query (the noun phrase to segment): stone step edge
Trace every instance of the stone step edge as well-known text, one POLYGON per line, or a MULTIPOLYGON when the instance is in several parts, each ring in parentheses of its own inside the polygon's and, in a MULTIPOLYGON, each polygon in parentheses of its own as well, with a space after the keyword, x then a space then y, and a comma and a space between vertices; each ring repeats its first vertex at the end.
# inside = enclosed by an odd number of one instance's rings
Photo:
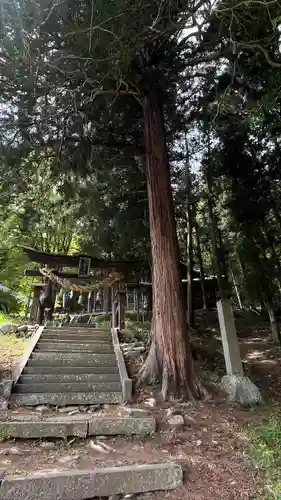
POLYGON ((62 472, 48 472, 34 473, 27 476, 7 476, 2 480, 0 488, 0 500, 14 500, 15 498, 33 500, 43 499, 46 500, 64 500, 68 498, 75 500, 83 500, 95 497, 107 497, 116 494, 134 494, 160 490, 173 490, 183 485, 183 474, 181 466, 175 463, 159 463, 157 464, 134 464, 116 467, 110 467, 96 468, 88 470, 70 470, 62 472))
POLYGON ((29 375, 25 372, 32 370, 29 374, 38 374, 38 375, 43 374, 43 375, 54 374, 59 375, 68 374, 69 371, 74 374, 101 374, 105 375, 110 374, 119 374, 118 365, 110 366, 106 365, 106 368, 98 366, 91 367, 91 365, 77 366, 72 365, 68 366, 54 365, 31 365, 27 364, 24 369, 22 373, 24 375, 29 375), (92 370, 90 371, 81 371, 83 370, 92 370), (41 373, 42 368, 45 370, 41 373), (79 370, 78 372, 74 370, 79 370))
POLYGON ((93 383, 108 382, 106 383, 116 382, 120 382, 120 378, 119 373, 105 374, 98 374, 86 373, 84 374, 26 374, 22 374, 19 379, 18 383, 22 384, 43 383, 54 383, 58 384, 63 383, 76 383, 80 382, 93 383))
POLYGON ((112 436, 121 435, 130 436, 135 435, 142 436, 153 435, 156 430, 156 422, 154 418, 150 416, 140 417, 111 417, 84 415, 83 416, 73 415, 74 416, 42 417, 37 417, 20 420, 12 419, 0 421, 0 432, 2 440, 11 438, 24 439, 55 438, 62 438, 73 437, 86 438, 92 436, 112 436))
POLYGON ((119 404, 123 402, 123 396, 122 392, 107 392, 98 391, 94 392, 81 393, 79 392, 71 393, 70 392, 62 393, 58 392, 54 393, 12 393, 8 403, 17 406, 37 406, 43 404, 49 404, 54 406, 77 405, 106 404, 119 404))
POLYGON ((110 393, 118 392, 122 392, 122 385, 120 380, 115 382, 105 382, 101 381, 93 382, 82 381, 74 382, 60 382, 59 385, 55 382, 30 382, 32 383, 21 382, 20 379, 13 389, 12 394, 51 393, 55 393, 58 388, 60 393, 77 392, 87 393, 88 392, 112 392, 110 393))

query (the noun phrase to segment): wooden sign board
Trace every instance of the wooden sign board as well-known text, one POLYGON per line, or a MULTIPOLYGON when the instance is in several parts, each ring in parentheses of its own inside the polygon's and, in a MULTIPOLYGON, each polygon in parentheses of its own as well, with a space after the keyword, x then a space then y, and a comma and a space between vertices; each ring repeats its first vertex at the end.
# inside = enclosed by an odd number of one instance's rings
POLYGON ((80 257, 79 259, 78 272, 78 276, 81 277, 88 277, 90 273, 91 262, 91 258, 84 257, 80 257))

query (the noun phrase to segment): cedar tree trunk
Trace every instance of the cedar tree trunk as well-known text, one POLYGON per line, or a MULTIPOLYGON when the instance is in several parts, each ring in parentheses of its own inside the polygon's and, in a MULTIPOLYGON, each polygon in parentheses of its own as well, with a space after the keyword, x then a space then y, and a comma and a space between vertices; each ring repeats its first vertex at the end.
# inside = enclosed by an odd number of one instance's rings
POLYGON ((198 224, 195 220, 195 233, 196 237, 197 255, 199 265, 200 273, 200 281, 202 293, 203 309, 207 309, 207 303, 205 285, 205 281, 204 268, 202 254, 201 250, 201 246, 199 230, 198 224))
POLYGON ((146 154, 146 170, 149 210, 150 232, 153 270, 152 275, 153 299, 152 340, 149 354, 140 374, 140 382, 152 383, 156 381, 162 382, 162 394, 164 400, 169 397, 184 398, 199 398, 204 395, 205 391, 195 369, 188 337, 188 329, 185 316, 183 292, 179 266, 179 253, 173 205, 171 185, 162 111, 162 107, 156 93, 152 90, 148 90, 143 101, 145 148, 146 154))
POLYGON ((194 308, 193 291, 193 213, 192 206, 188 204, 187 215, 187 322, 190 328, 195 326, 194 308))

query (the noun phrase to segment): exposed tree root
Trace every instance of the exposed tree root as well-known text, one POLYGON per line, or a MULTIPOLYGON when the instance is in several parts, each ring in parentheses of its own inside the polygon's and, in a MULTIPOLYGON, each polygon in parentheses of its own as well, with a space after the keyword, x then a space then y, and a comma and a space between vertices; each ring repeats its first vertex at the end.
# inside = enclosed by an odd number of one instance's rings
POLYGON ((188 360, 186 370, 180 372, 172 359, 170 364, 170 362, 165 361, 166 357, 157 344, 155 340, 156 336, 155 331, 152 334, 152 343, 146 360, 138 375, 138 386, 145 385, 154 385, 160 382, 161 386, 161 395, 163 400, 182 400, 190 400, 203 399, 208 396, 208 392, 197 373, 192 356, 188 360))

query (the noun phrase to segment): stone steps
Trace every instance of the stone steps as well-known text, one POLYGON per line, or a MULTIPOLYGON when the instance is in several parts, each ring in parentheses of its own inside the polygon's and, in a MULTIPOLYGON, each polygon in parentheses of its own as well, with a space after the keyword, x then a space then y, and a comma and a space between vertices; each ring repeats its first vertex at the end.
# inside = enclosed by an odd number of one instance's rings
POLYGON ((133 464, 116 467, 94 467, 88 470, 41 471, 33 473, 7 476, 1 477, 0 492, 0 500, 43 500, 82 500, 101 497, 118 497, 132 498, 136 494, 159 490, 173 490, 183 485, 183 474, 181 466, 173 463, 147 464, 133 464))
POLYGON ((50 334, 42 336, 41 339, 42 341, 49 340, 47 341, 66 342, 85 342, 100 343, 112 345, 112 340, 107 338, 101 337, 81 336, 75 334, 73 336, 68 334, 66 335, 62 335, 58 337, 58 336, 50 334))
POLYGON ((127 436, 138 435, 142 437, 154 434, 156 429, 156 423, 154 418, 149 416, 137 417, 119 416, 93 415, 78 411, 75 415, 64 415, 60 413, 56 416, 49 417, 45 416, 38 417, 34 414, 23 420, 24 417, 18 417, 13 416, 8 420, 0 421, 0 427, 2 432, 2 436, 9 436, 9 438, 29 438, 33 439, 48 438, 66 438, 72 436, 83 438, 90 436, 112 436, 123 435, 127 436))
POLYGON ((46 338, 41 341, 36 345, 42 345, 46 344, 51 343, 51 344, 56 343, 64 345, 71 345, 75 346, 76 345, 87 344, 98 347, 106 347, 104 348, 112 347, 112 343, 111 342, 107 342, 101 341, 92 342, 87 339, 59 339, 59 340, 52 338, 46 338))
POLYGON ((72 366, 74 365, 66 366, 61 364, 53 365, 45 365, 41 366, 40 364, 30 365, 30 361, 29 361, 23 371, 23 375, 42 374, 72 374, 76 375, 81 374, 92 374, 96 375, 101 374, 119 374, 118 366, 108 366, 104 367, 100 366, 90 366, 92 365, 84 366, 72 366))
POLYGON ((74 374, 64 374, 60 373, 56 374, 34 374, 26 375, 24 374, 20 377, 19 382, 20 384, 53 383, 60 384, 73 382, 74 383, 80 382, 84 383, 92 383, 105 382, 107 383, 112 382, 116 382, 120 383, 120 378, 118 372, 106 374, 105 373, 99 374, 88 373, 74 374))
POLYGON ((45 329, 43 333, 47 333, 54 334, 58 336, 65 334, 73 335, 77 334, 86 335, 94 337, 97 336, 102 336, 106 338, 111 338, 111 334, 109 331, 105 331, 97 329, 79 329, 60 328, 56 329, 45 329))
POLYGON ((58 405, 62 406, 66 405, 117 404, 123 401, 123 393, 117 360, 112 341, 111 333, 105 330, 96 329, 92 328, 70 328, 47 329, 43 331, 30 356, 22 372, 17 384, 13 387, 10 404, 32 406, 42 404, 58 405))
POLYGON ((38 352, 33 352, 30 357, 29 363, 32 367, 32 365, 53 365, 60 364, 64 366, 90 366, 88 365, 97 366, 116 366, 117 362, 115 354, 97 354, 73 352, 48 352, 40 351, 38 352))
POLYGON ((81 344, 55 343, 43 343, 39 342, 33 352, 50 352, 48 351, 57 352, 61 351, 66 352, 73 352, 104 354, 110 354, 114 352, 113 346, 107 346, 88 344, 81 344))
POLYGON ((104 382, 90 383, 84 382, 78 381, 80 382, 67 382, 58 384, 54 383, 45 382, 41 383, 35 382, 37 383, 26 384, 25 382, 17 384, 14 391, 14 394, 35 393, 55 393, 58 388, 61 393, 73 391, 76 392, 90 393, 91 392, 122 392, 122 387, 120 382, 104 382))
POLYGON ((42 344, 49 343, 57 343, 64 344, 68 345, 68 344, 72 345, 84 343, 93 345, 98 346, 112 346, 112 341, 101 339, 96 339, 80 337, 63 338, 47 337, 41 337, 38 343, 42 344))
MULTIPOLYGON (((42 358, 38 359, 31 358, 28 362, 28 367, 46 367, 43 371, 43 373, 47 373, 47 367, 66 367, 73 368, 73 371, 77 367, 89 368, 89 371, 86 370, 85 373, 97 373, 94 368, 102 368, 101 373, 112 373, 112 370, 107 370, 107 368, 118 368, 117 362, 113 361, 109 364, 105 366, 100 360, 94 360, 88 355, 87 359, 57 359, 51 360, 42 358)), ((39 353, 34 353, 33 357, 34 356, 39 353)), ((55 353, 50 352, 51 355, 55 353)), ((116 370, 115 369, 113 372, 114 374, 116 370)), ((61 372, 61 370, 58 371, 61 372)))
POLYGON ((63 325, 60 329, 64 328, 71 329, 71 330, 74 329, 88 330, 101 331, 107 333, 109 332, 109 329, 107 328, 94 327, 94 325, 93 324, 75 323, 70 323, 66 325, 63 325))
POLYGON ((106 333, 99 331, 90 330, 86 331, 82 330, 44 330, 42 334, 43 336, 46 335, 53 335, 59 338, 65 335, 72 336, 82 336, 94 338, 99 338, 99 337, 107 339, 111 339, 111 335, 110 333, 106 333))
POLYGON ((123 400, 122 392, 71 392, 65 393, 57 392, 55 393, 30 393, 20 394, 12 393, 9 403, 16 406, 36 406, 42 404, 47 404, 56 406, 77 405, 107 404, 120 404, 123 400))

